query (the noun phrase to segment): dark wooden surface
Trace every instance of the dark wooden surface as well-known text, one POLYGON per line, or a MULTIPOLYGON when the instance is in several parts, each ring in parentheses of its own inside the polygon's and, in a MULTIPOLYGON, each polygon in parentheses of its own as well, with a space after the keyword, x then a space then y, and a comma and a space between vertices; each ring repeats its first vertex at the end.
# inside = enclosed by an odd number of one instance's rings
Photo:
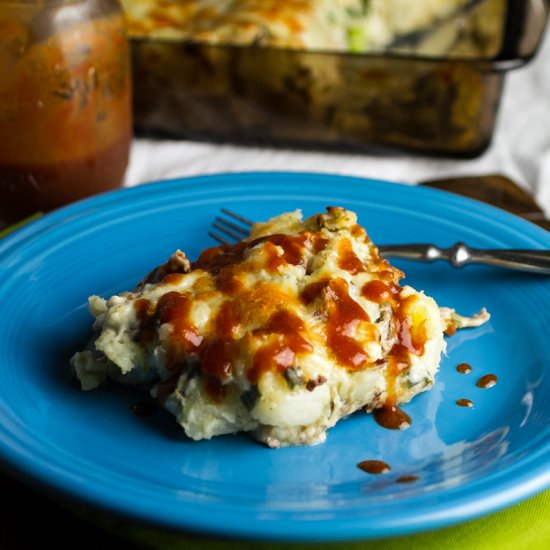
POLYGON ((436 188, 481 201, 511 212, 550 231, 550 220, 546 219, 543 211, 530 194, 508 178, 498 174, 492 175, 459 177, 425 181, 419 184, 436 188))
POLYGON ((32 550, 37 549, 66 550, 101 550, 114 547, 118 550, 133 550, 138 547, 125 539, 83 518, 72 511, 69 504, 60 505, 61 500, 55 499, 34 488, 7 475, 0 475, 1 508, 0 517, 0 550, 32 550))

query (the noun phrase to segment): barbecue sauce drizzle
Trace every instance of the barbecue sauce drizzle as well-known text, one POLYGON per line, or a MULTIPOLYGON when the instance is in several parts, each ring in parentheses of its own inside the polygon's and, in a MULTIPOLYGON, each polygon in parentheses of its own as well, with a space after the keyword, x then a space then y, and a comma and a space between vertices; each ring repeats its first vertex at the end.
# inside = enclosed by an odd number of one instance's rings
POLYGON ((395 389, 398 378, 403 371, 407 370, 410 366, 409 354, 423 355, 427 337, 424 325, 414 327, 408 314, 408 309, 416 299, 415 295, 404 298, 400 298, 401 287, 395 282, 390 279, 388 282, 373 280, 364 285, 361 292, 364 297, 379 304, 388 303, 392 306, 394 327, 397 339, 389 354, 387 368, 387 396, 384 405, 373 412, 374 417, 378 424, 385 428, 401 430, 409 428, 412 422, 410 417, 396 405, 395 389))
MULTIPOLYGON (((166 350, 167 367, 174 375, 159 385, 159 400, 171 394, 183 369, 188 368, 189 356, 195 357, 205 377, 208 394, 214 402, 220 402, 225 396, 225 384, 232 376, 232 361, 236 352, 235 345, 243 321, 231 298, 223 302, 207 335, 201 334, 190 320, 191 300, 189 293, 173 291, 162 296, 155 305, 144 299, 136 300, 136 314, 140 322, 140 337, 146 342, 152 342, 156 330, 162 323, 170 323, 172 331, 166 350)), ((276 234, 233 245, 222 245, 204 250, 192 265, 192 270, 203 270, 213 276, 217 290, 227 297, 236 297, 244 290, 238 267, 248 252, 258 244, 263 243, 264 266, 271 273, 277 274, 288 264, 307 268, 306 249, 316 254, 325 248, 328 241, 315 232, 305 231, 297 235, 276 234)), ((394 390, 398 376, 409 367, 408 353, 423 354, 426 337, 425 331, 414 328, 406 310, 416 297, 400 298, 401 287, 395 281, 401 273, 393 269, 385 260, 375 258, 369 267, 375 269, 384 280, 374 280, 363 286, 362 295, 373 302, 391 304, 396 342, 390 353, 387 367, 388 393, 386 405, 374 415, 382 426, 394 429, 401 429, 410 423, 410 418, 396 406, 394 390)), ((308 305, 320 298, 320 313, 326 316, 327 344, 339 362, 351 370, 367 368, 372 361, 367 352, 355 338, 357 331, 376 330, 367 313, 350 295, 347 281, 342 278, 326 279, 307 285, 300 295, 301 303, 308 305)), ((313 345, 307 340, 304 322, 282 302, 279 310, 272 313, 264 324, 253 332, 257 336, 265 336, 266 342, 257 351, 247 375, 251 384, 257 383, 263 372, 275 370, 282 372, 295 364, 298 354, 313 352, 313 345)), ((341 239, 338 251, 338 266, 352 274, 367 270, 354 251, 350 239, 341 239)))

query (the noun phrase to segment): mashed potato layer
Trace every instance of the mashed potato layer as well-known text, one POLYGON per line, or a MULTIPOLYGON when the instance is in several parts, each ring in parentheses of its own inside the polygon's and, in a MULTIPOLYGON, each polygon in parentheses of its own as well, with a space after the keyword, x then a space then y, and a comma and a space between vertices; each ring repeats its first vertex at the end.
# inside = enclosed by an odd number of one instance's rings
POLYGON ((338 420, 358 410, 395 406, 432 387, 445 346, 444 333, 453 327, 484 322, 486 314, 469 323, 449 309, 440 309, 432 298, 399 282, 404 274, 382 257, 353 212, 336 207, 302 221, 300 211, 283 214, 253 227, 249 237, 238 244, 217 246, 206 250, 192 263, 179 251, 145 278, 135 290, 105 299, 93 295, 89 301, 96 334, 90 349, 76 354, 71 361, 83 390, 93 389, 109 379, 122 383, 146 385, 166 409, 172 412, 189 437, 198 440, 243 431, 272 447, 320 443, 338 420))

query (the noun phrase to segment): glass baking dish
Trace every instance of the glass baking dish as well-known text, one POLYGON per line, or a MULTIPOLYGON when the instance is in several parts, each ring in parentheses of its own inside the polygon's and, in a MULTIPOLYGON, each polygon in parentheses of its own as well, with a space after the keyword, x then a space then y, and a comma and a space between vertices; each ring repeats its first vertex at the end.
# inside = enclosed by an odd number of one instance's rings
POLYGON ((458 13, 431 26, 398 38, 381 51, 356 53, 206 43, 130 35, 133 61, 135 133, 140 136, 153 136, 260 145, 355 151, 382 152, 398 149, 438 155, 472 157, 480 155, 491 142, 506 73, 527 63, 535 54, 545 31, 550 5, 550 0, 474 0, 458 13))

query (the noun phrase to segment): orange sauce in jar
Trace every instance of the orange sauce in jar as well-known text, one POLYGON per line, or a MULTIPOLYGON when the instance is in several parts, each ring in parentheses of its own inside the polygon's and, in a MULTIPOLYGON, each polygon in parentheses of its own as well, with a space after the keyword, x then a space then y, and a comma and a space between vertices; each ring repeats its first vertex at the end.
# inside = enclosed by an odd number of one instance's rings
POLYGON ((121 186, 127 165, 132 133, 131 88, 129 49, 123 14, 116 0, 28 0, 24 2, 0 0, 0 221, 10 223, 39 211, 47 211, 84 197, 121 186))

